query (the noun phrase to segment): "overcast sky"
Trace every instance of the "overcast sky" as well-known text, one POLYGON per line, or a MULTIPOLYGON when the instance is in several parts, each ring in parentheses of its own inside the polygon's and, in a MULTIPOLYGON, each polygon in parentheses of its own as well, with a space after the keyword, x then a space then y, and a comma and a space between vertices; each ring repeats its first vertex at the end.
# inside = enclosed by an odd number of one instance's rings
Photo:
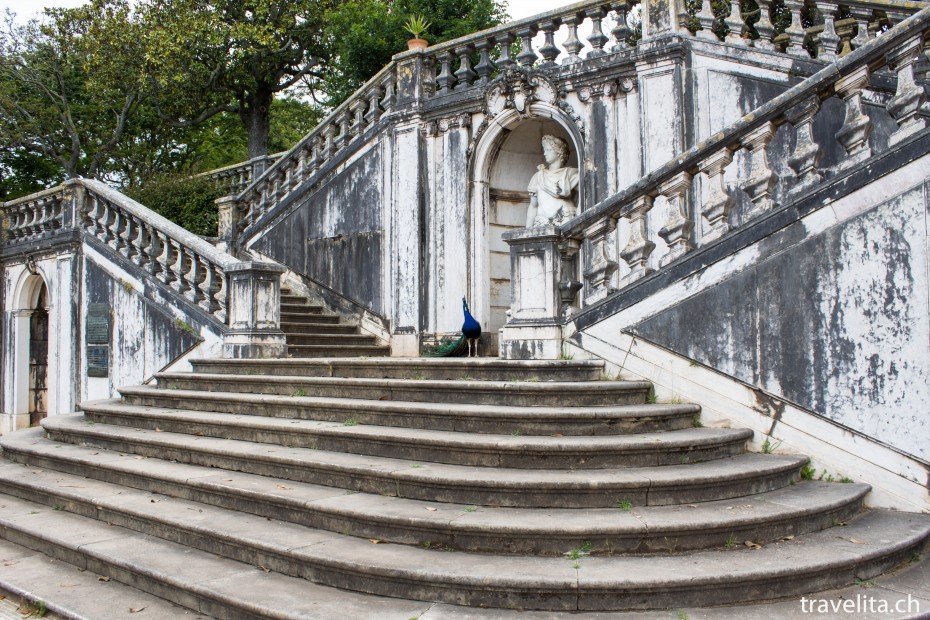
MULTIPOLYGON (((0 11, 9 8, 20 18, 26 19, 39 12, 46 6, 77 6, 85 3, 85 0, 0 0, 0 11)), ((548 11, 571 3, 578 0, 509 0, 508 5, 511 16, 516 19, 548 11)))

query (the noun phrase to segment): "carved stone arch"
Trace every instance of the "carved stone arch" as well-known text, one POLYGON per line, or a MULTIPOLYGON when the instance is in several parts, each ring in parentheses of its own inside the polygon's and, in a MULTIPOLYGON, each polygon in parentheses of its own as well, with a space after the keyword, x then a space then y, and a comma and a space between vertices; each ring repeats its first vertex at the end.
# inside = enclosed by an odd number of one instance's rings
MULTIPOLYGON (((532 123, 556 125, 563 137, 568 141, 573 161, 571 165, 578 167, 581 177, 578 188, 578 204, 583 209, 585 205, 583 174, 587 167, 583 124, 571 108, 558 96, 552 96, 548 101, 536 100, 528 101, 521 111, 517 105, 487 106, 485 119, 476 130, 468 151, 468 195, 470 218, 470 252, 471 262, 469 286, 472 310, 487 329, 491 347, 486 354, 494 354, 497 333, 504 316, 502 299, 506 288, 507 302, 509 306, 509 262, 504 266, 503 247, 500 242, 494 215, 500 215, 500 202, 491 195, 491 182, 503 148, 512 132, 532 123)), ((531 171, 523 183, 523 189, 533 175, 531 171)), ((542 161, 540 144, 538 164, 542 161)))

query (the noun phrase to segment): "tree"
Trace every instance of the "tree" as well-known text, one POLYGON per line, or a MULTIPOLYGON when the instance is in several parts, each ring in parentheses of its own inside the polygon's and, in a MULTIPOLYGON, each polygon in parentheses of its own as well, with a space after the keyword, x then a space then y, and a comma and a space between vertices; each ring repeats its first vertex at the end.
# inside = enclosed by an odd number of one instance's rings
POLYGON ((237 114, 246 129, 249 158, 267 154, 271 106, 276 93, 286 91, 306 77, 322 77, 321 67, 330 57, 324 17, 336 0, 148 0, 137 5, 146 22, 146 60, 154 95, 161 117, 180 127, 196 126, 222 113, 237 114))
POLYGON ((48 10, 43 19, 35 19, 24 25, 15 25, 12 14, 7 13, 5 32, 0 33, 0 141, 6 149, 18 149, 48 157, 59 165, 67 177, 96 177, 122 141, 130 119, 144 98, 137 72, 129 71, 118 80, 108 78, 105 71, 98 75, 88 72, 94 57, 111 59, 111 66, 132 67, 134 58, 139 58, 138 22, 133 19, 127 0, 110 1, 95 15, 90 9, 48 10))

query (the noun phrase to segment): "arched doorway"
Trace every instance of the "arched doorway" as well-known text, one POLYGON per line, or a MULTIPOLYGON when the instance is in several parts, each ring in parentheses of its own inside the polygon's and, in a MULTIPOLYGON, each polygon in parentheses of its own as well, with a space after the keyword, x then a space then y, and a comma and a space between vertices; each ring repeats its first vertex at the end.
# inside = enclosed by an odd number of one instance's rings
POLYGON ((48 290, 43 281, 29 321, 29 390, 28 403, 30 420, 29 425, 36 426, 47 416, 48 408, 48 391, 47 387, 48 371, 48 337, 49 333, 48 290))
MULTIPOLYGON (((471 163, 471 201, 473 217, 473 268, 472 295, 476 302, 473 306, 479 312, 484 330, 488 336, 489 354, 496 355, 498 332, 506 322, 511 302, 511 271, 509 247, 501 238, 507 232, 525 227, 529 196, 527 186, 543 160, 541 139, 543 135, 552 135, 563 139, 568 143, 570 152, 567 166, 576 167, 583 176, 583 153, 580 134, 574 124, 556 106, 536 102, 523 114, 511 110, 500 113, 478 140, 471 163)), ((583 208, 583 179, 576 195, 579 209, 583 208)))

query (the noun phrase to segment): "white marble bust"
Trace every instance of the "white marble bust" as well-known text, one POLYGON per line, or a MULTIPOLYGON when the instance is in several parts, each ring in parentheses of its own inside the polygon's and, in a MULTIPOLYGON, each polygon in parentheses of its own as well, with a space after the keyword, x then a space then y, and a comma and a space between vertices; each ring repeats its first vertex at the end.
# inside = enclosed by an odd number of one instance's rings
POLYGON ((565 167, 569 154, 568 144, 565 140, 551 135, 544 135, 541 140, 545 165, 538 165, 538 171, 529 182, 528 189, 530 200, 527 216, 526 226, 530 227, 560 224, 575 216, 577 210, 574 196, 579 181, 578 168, 565 167))

